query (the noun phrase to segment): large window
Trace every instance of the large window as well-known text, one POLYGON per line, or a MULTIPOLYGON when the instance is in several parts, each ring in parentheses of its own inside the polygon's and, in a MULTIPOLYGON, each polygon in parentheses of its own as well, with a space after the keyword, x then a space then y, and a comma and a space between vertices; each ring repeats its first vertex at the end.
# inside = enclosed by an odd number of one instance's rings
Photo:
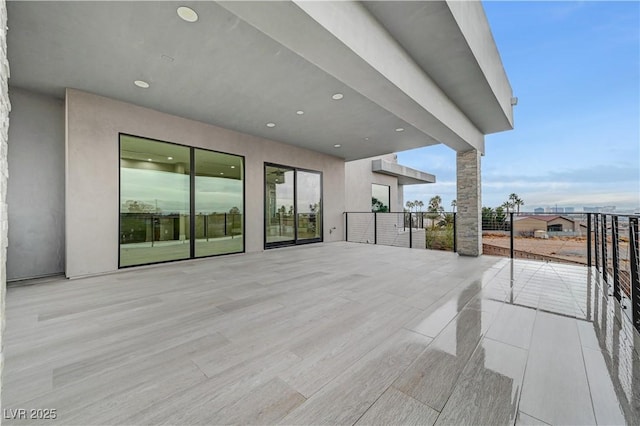
POLYGON ((265 246, 269 247, 273 246, 322 241, 322 184, 321 173, 312 171, 298 170, 290 167, 275 165, 265 165, 265 246))
POLYGON ((372 195, 371 208, 372 212, 390 212, 390 187, 386 185, 372 184, 372 195))
POLYGON ((239 252, 243 251, 244 166, 242 157, 198 149, 121 134, 120 142, 120 267, 239 252))

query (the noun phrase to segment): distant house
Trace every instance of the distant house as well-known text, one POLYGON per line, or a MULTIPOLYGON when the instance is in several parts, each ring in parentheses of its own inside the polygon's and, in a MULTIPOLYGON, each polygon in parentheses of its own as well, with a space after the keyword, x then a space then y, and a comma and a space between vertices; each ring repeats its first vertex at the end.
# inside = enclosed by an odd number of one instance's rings
POLYGON ((520 216, 514 219, 514 231, 516 235, 522 233, 532 233, 536 231, 557 232, 571 232, 580 231, 576 227, 576 223, 572 220, 559 215, 532 215, 530 216, 520 216))
POLYGON ((533 212, 537 214, 544 213, 544 208, 535 208, 533 212))

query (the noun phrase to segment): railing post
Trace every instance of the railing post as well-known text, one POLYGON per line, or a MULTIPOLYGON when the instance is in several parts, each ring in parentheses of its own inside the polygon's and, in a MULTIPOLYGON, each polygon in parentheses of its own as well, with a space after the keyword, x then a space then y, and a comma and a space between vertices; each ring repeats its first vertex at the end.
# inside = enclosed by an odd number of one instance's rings
POLYGON ((374 212, 374 244, 377 244, 377 212, 374 212))
POLYGON ((456 253, 457 253, 457 239, 456 216, 456 212, 453 212, 453 252, 456 253))
POLYGON ((409 248, 412 248, 412 214, 410 211, 409 216, 409 248))
POLYGON ((349 242, 348 241, 348 212, 345 212, 345 241, 349 242))
POLYGON ((607 251, 606 246, 607 242, 606 227, 606 214, 603 214, 601 221, 601 240, 602 260, 602 264, 603 268, 602 269, 603 279, 605 283, 608 283, 608 274, 607 255, 607 251))
POLYGON ((594 247, 595 261, 595 265, 597 270, 600 271, 599 258, 599 234, 598 230, 599 220, 599 214, 597 213, 595 214, 594 215, 594 247))
POLYGON ((510 211, 510 258, 513 259, 514 257, 514 213, 510 211))
POLYGON ((592 262, 592 254, 591 233, 591 213, 587 213, 587 265, 590 269, 592 262))
POLYGON ((632 311, 631 315, 633 324, 638 332, 640 332, 640 274, 639 270, 640 254, 640 234, 638 218, 629 218, 629 240, 630 262, 630 294, 632 311))
POLYGON ((618 225, 618 217, 614 215, 611 217, 612 227, 612 252, 614 289, 613 293, 615 298, 619 301, 621 301, 620 281, 619 276, 619 251, 618 242, 619 238, 618 225))

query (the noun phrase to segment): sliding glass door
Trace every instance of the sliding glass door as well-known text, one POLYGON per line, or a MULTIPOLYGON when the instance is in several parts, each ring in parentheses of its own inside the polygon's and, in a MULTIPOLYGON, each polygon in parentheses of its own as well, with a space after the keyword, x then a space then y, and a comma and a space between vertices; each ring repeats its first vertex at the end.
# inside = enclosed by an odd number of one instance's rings
POLYGON ((199 149, 127 135, 120 135, 120 199, 119 266, 124 267, 230 253, 244 252, 244 157, 199 149))
POLYGON ((189 236, 190 220, 190 151, 188 147, 127 136, 121 136, 120 181, 120 266, 127 266, 190 258, 190 240, 189 236))
POLYGON ((265 166, 265 173, 266 191, 265 216, 266 220, 265 229, 266 244, 289 244, 295 242, 295 215, 294 211, 295 171, 294 169, 279 166, 265 166))
POLYGON ((242 158, 234 155, 195 149, 195 257, 243 252, 243 163, 242 158))
POLYGON ((297 220, 297 237, 298 241, 316 241, 321 239, 322 233, 321 189, 321 174, 317 172, 301 171, 297 171, 296 190, 297 220))
POLYGON ((322 241, 322 196, 321 173, 293 168, 285 166, 265 164, 265 247, 270 247, 322 241))

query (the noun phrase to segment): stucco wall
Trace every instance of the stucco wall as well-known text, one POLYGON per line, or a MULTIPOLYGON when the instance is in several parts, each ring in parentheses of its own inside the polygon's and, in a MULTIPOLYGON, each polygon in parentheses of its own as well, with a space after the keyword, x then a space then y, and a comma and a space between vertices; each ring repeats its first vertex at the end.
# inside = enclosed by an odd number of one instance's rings
POLYGON ((117 269, 119 220, 118 179, 119 163, 118 132, 245 156, 245 209, 246 215, 245 248, 248 253, 263 250, 264 218, 264 161, 314 170, 323 171, 323 184, 324 242, 337 241, 343 238, 344 185, 345 167, 342 159, 299 148, 273 141, 170 115, 88 93, 69 89, 66 96, 66 275, 71 277, 108 272, 117 269))
POLYGON ((547 222, 541 219, 533 218, 525 218, 519 219, 514 221, 514 231, 516 234, 520 232, 533 232, 537 230, 541 230, 546 231, 547 229, 547 222))
POLYGON ((355 212, 371 212, 372 183, 390 186, 390 194, 391 212, 399 212, 403 211, 401 206, 398 206, 397 201, 399 200, 397 178, 379 173, 372 172, 372 160, 375 158, 383 158, 388 161, 395 161, 393 153, 382 157, 377 157, 351 161, 345 163, 345 183, 344 181, 346 200, 345 199, 346 211, 355 212))
POLYGON ((8 187, 9 220, 11 225, 9 232, 9 244, 7 258, 7 279, 12 280, 64 273, 64 101, 11 87, 10 96, 13 107, 10 116, 12 124, 9 133, 9 173, 11 177, 8 187))

